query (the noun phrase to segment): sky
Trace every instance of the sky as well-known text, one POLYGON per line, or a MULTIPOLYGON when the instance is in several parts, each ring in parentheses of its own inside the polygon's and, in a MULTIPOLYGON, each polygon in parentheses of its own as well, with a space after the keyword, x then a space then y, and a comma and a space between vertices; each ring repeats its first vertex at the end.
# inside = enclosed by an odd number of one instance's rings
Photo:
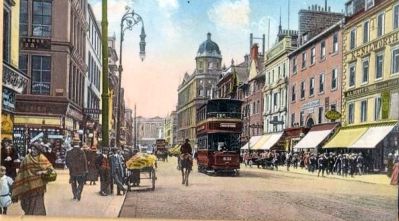
MULTIPOLYGON (((120 22, 127 5, 142 17, 146 34, 146 56, 143 63, 139 56, 139 47, 141 24, 137 25, 130 31, 126 31, 123 46, 123 66, 122 85, 125 89, 125 96, 126 106, 133 109, 137 105, 137 115, 147 117, 165 117, 177 107, 177 89, 186 71, 190 74, 195 70, 195 57, 199 46, 205 39, 208 32, 212 33, 212 40, 218 44, 222 54, 224 64, 228 67, 233 58, 236 64, 244 61, 244 55, 249 53, 249 36, 252 32, 256 38, 266 34, 266 49, 274 44, 278 29, 280 14, 283 29, 298 29, 298 10, 307 8, 312 5, 317 4, 324 7, 325 0, 176 0, 108 0, 109 37, 115 35, 119 42, 120 28, 120 22), (268 32, 268 22, 270 18, 270 36, 268 32)), ((344 11, 344 3, 348 0, 329 0, 327 5, 331 6, 331 11, 340 12, 344 11)), ((101 21, 101 0, 89 0, 98 21, 101 21)), ((117 51, 119 55, 119 43, 117 43, 117 51)))

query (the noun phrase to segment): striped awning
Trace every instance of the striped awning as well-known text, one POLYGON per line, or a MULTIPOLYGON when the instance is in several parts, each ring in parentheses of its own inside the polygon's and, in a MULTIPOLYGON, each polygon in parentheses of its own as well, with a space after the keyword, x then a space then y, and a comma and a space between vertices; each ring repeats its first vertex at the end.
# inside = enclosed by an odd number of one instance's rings
POLYGON ((347 148, 351 146, 366 132, 368 128, 366 127, 359 127, 355 128, 341 128, 337 134, 322 148, 347 148))
POLYGON ((251 151, 254 144, 255 145, 261 137, 262 136, 254 136, 252 137, 251 137, 249 142, 247 143, 242 147, 241 146, 241 150, 248 150, 248 147, 251 151))
POLYGON ((375 148, 392 130, 395 126, 396 125, 391 125, 389 126, 383 126, 371 127, 349 148, 375 148))

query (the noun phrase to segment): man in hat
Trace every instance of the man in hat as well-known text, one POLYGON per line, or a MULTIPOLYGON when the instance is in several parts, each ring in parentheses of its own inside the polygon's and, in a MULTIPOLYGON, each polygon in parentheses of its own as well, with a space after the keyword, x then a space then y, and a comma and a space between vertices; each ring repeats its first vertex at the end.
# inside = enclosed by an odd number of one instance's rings
POLYGON ((114 182, 117 186, 117 195, 121 195, 120 191, 122 191, 124 195, 126 191, 126 190, 123 185, 124 181, 125 173, 123 164, 124 162, 123 158, 118 152, 118 148, 114 147, 113 149, 112 147, 112 153, 110 156, 111 175, 112 179, 111 184, 111 193, 113 193, 113 184, 114 182))
POLYGON ((67 152, 66 157, 66 165, 69 169, 70 175, 70 181, 72 189, 73 195, 73 199, 78 199, 76 200, 80 201, 83 188, 88 171, 87 160, 86 156, 83 150, 80 149, 79 142, 80 142, 79 138, 74 138, 73 143, 73 148, 67 152))

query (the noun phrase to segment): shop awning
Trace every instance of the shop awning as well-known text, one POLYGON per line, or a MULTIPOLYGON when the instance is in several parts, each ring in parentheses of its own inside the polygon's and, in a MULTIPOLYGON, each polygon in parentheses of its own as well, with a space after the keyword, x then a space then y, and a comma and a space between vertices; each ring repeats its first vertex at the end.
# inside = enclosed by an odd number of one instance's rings
MULTIPOLYGON (((255 145, 261 137, 262 136, 255 136, 251 137, 249 142, 250 144, 250 149, 252 149, 253 145, 255 145)), ((241 146, 241 150, 247 150, 249 145, 248 144, 247 142, 242 148, 241 146)))
POLYGON ((351 146, 366 132, 368 128, 366 127, 349 127, 345 128, 341 128, 337 134, 322 148, 347 148, 351 146))
POLYGON ((251 143, 250 149, 253 150, 259 150, 267 141, 271 136, 269 135, 271 134, 264 134, 266 135, 262 135, 259 140, 255 143, 251 143))
POLYGON ((392 130, 395 126, 395 124, 391 124, 391 125, 378 126, 370 127, 354 144, 349 147, 350 148, 375 148, 392 130))
POLYGON ((280 139, 283 134, 282 132, 280 133, 278 133, 268 134, 268 138, 266 142, 261 145, 259 149, 262 150, 268 150, 272 148, 280 139))
POLYGON ((311 149, 316 148, 324 141, 328 138, 328 137, 333 131, 336 128, 337 124, 332 124, 331 123, 327 124, 315 125, 306 135, 306 136, 295 145, 294 149, 304 149, 308 148, 311 149))

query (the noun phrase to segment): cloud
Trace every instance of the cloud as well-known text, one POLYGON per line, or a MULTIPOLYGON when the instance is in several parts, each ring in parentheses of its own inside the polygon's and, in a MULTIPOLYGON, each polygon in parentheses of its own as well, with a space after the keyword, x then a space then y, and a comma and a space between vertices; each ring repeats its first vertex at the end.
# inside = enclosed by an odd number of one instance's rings
POLYGON ((158 6, 162 9, 167 12, 172 12, 178 9, 179 8, 179 4, 178 4, 177 0, 157 0, 158 6))
POLYGON ((249 0, 224 0, 216 2, 208 12, 208 16, 211 22, 212 22, 218 27, 223 29, 232 30, 237 30, 248 29, 250 22, 250 16, 251 8, 250 10, 249 0))
MULTIPOLYGON (((122 16, 126 11, 126 6, 132 7, 134 2, 133 0, 111 0, 113 1, 108 1, 108 22, 111 24, 115 23, 119 24, 122 16)), ((96 19, 100 21, 102 17, 102 3, 103 2, 99 1, 92 4, 94 13, 96 15, 96 19)))

